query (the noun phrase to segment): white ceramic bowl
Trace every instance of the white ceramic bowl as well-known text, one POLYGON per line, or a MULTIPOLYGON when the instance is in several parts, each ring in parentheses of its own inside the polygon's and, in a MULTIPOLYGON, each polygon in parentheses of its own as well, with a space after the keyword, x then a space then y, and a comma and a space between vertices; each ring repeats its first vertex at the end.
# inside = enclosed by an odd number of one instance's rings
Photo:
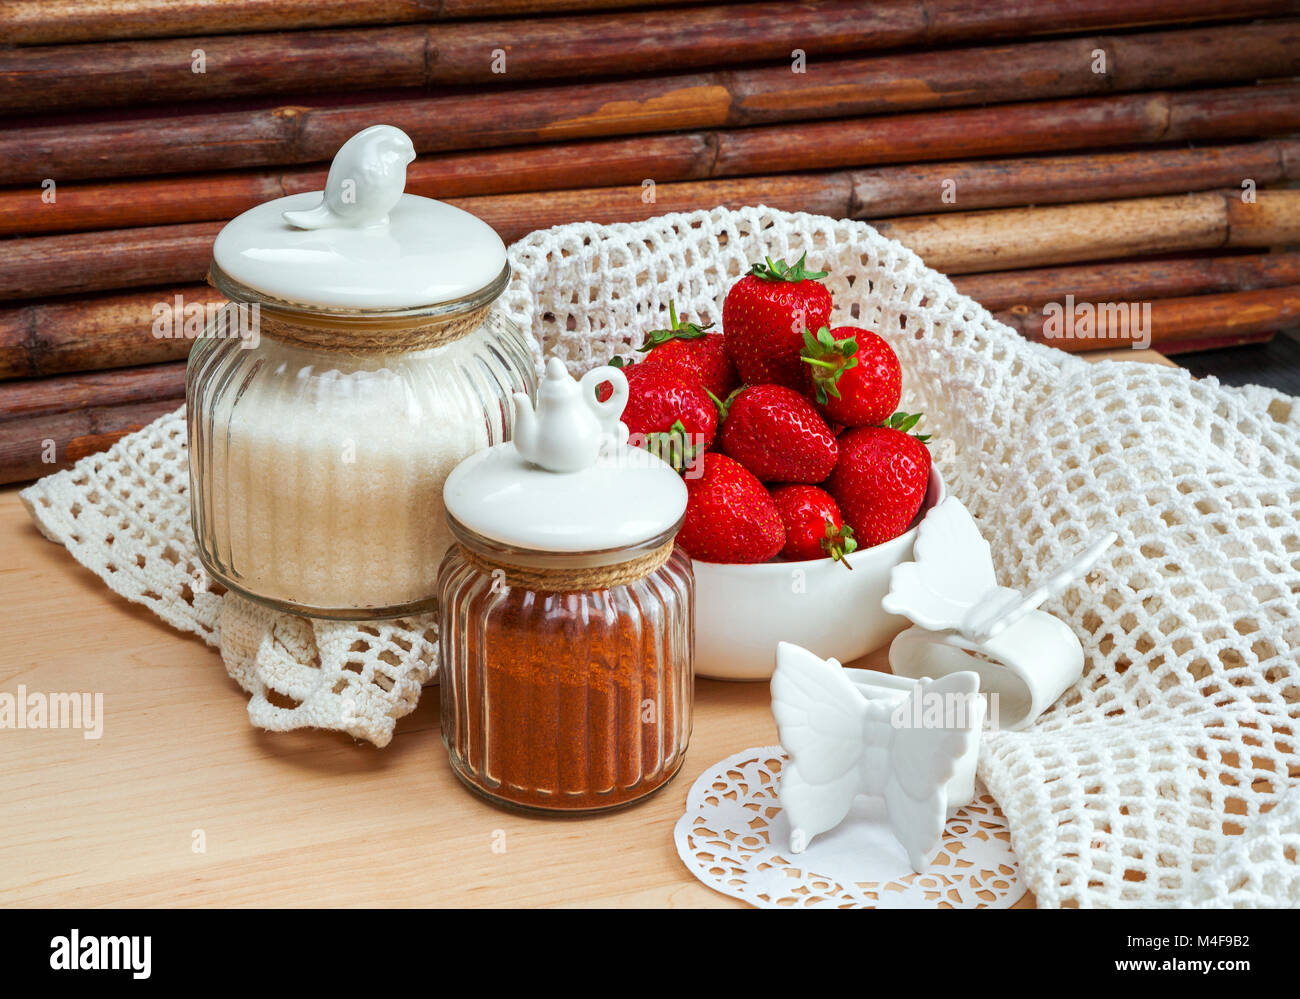
POLYGON ((916 520, 908 531, 889 542, 850 554, 851 570, 829 558, 809 561, 750 564, 721 564, 693 560, 696 587, 695 610, 695 673, 701 677, 730 680, 767 680, 774 672, 777 643, 783 641, 802 646, 822 658, 834 657, 844 664, 882 646, 910 622, 884 612, 879 604, 889 587, 890 572, 896 565, 910 560, 920 516, 943 499, 945 488, 939 472, 932 468, 926 496, 916 520))

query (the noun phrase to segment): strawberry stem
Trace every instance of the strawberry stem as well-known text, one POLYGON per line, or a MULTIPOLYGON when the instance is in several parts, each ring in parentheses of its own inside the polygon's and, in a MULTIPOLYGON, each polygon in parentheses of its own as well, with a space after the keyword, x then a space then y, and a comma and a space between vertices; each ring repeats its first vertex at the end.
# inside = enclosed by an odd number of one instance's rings
POLYGON ((730 393, 725 400, 721 400, 706 388, 705 390, 717 408, 719 413, 719 426, 727 418, 730 407, 736 398, 748 386, 741 386, 730 393))
POLYGON ((664 461, 680 474, 686 470, 694 459, 698 448, 689 443, 687 431, 682 421, 678 420, 665 432, 654 432, 646 435, 645 448, 652 454, 664 461))
POLYGON ((703 325, 679 322, 675 309, 675 303, 670 298, 669 307, 670 328, 648 331, 642 345, 636 349, 640 352, 647 352, 660 345, 673 340, 694 340, 704 337, 714 324, 710 323, 703 325))
POLYGON ((858 548, 852 528, 846 524, 838 527, 830 517, 825 517, 825 536, 820 541, 821 547, 833 560, 842 562, 848 570, 854 569, 845 557, 858 548))

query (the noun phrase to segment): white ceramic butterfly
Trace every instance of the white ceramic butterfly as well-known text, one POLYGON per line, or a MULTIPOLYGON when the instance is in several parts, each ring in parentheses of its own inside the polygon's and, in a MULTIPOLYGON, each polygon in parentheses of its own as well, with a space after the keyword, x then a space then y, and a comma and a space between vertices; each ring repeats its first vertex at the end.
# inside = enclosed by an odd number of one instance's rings
POLYGON ((913 559, 892 569, 890 590, 880 603, 887 612, 904 616, 930 631, 955 631, 973 642, 984 642, 998 634, 1087 573, 1118 536, 1111 531, 1023 593, 997 584, 990 547, 967 509, 957 498, 951 495, 927 513, 918 530, 913 559))
POLYGON ((972 796, 975 760, 986 703, 978 696, 979 676, 964 670, 935 680, 908 680, 862 670, 845 670, 835 659, 823 660, 801 647, 781 642, 771 686, 773 711, 788 760, 782 769, 778 794, 791 826, 791 851, 800 854, 815 835, 834 828, 845 818, 858 794, 884 799, 888 824, 917 872, 925 870, 946 822, 951 790, 958 805, 968 803, 972 796), (927 719, 934 705, 958 709, 942 718, 946 725, 913 724, 927 719))

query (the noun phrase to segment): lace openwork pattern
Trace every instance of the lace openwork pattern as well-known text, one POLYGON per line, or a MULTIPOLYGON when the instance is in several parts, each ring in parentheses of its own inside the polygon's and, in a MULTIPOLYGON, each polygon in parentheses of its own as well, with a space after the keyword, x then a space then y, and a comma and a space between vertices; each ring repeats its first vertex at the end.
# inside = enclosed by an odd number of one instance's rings
MULTIPOLYGON (((910 251, 863 223, 757 208, 672 215, 625 225, 574 224, 532 234, 509 249, 514 276, 501 304, 531 337, 534 360, 557 354, 576 372, 634 350, 647 330, 663 326, 669 298, 693 320, 720 322, 724 292, 753 259, 807 255, 812 268, 829 271, 837 321, 877 329, 898 351, 905 373, 903 408, 924 413, 937 464, 992 544, 1001 584, 1021 588, 1093 537, 1114 529, 1121 539, 1104 572, 1047 605, 1078 633, 1088 654, 1085 678, 1028 732, 992 734, 983 744, 980 774, 1009 822, 1022 879, 1044 905, 1300 904, 1297 863, 1300 691, 1300 413, 1293 400, 1261 389, 1233 390, 1173 368, 1110 362, 1094 364, 1022 340, 910 251)), ((366 625, 289 621, 214 590, 196 563, 189 524, 183 422, 174 414, 24 491, 38 523, 118 593, 220 647, 229 670, 251 693, 251 719, 270 728, 321 725, 385 744, 433 670, 433 629, 428 621, 366 625)))
POLYGON ((701 775, 688 794, 686 810, 674 829, 679 856, 697 878, 716 890, 766 908, 1006 908, 1023 895, 1006 821, 989 794, 979 788, 976 799, 950 816, 930 867, 922 874, 913 873, 905 853, 874 815, 853 813, 838 829, 814 839, 804 854, 791 855, 787 848, 790 831, 777 797, 781 769, 786 759, 780 745, 746 750, 725 759, 701 775))

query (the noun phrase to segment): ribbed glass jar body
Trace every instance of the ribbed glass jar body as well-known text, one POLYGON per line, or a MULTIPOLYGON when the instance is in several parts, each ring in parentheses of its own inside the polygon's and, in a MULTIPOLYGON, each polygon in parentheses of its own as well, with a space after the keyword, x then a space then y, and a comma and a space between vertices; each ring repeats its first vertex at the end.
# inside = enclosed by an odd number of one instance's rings
POLYGON ((583 592, 547 592, 513 586, 467 560, 462 547, 450 547, 439 573, 441 728, 454 771, 468 786, 496 802, 526 809, 568 813, 598 811, 631 803, 663 786, 679 769, 690 738, 693 703, 693 581, 690 559, 676 550, 660 568, 626 585, 583 592))
POLYGON ((517 326, 495 311, 465 336, 432 348, 398 353, 322 350, 265 334, 253 340, 213 335, 198 339, 189 356, 187 395, 193 527, 203 565, 222 584, 278 609, 320 617, 371 619, 429 610, 435 606, 438 565, 450 542, 442 501, 443 482, 454 466, 473 452, 508 439, 513 416, 512 393, 537 391, 533 363, 517 326))

